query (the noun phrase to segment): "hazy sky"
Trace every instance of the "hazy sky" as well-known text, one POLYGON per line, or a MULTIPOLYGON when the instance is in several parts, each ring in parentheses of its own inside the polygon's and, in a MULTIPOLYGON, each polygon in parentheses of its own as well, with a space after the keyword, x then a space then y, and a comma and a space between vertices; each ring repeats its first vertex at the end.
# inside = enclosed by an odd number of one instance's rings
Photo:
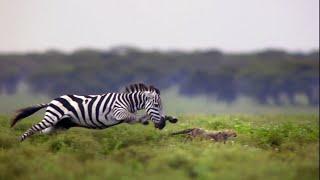
POLYGON ((71 51, 78 48, 94 48, 105 49, 119 45, 131 45, 146 49, 179 49, 188 50, 195 49, 216 48, 226 51, 249 51, 272 47, 290 50, 308 51, 319 47, 319 0, 0 0, 0 52, 24 51, 43 51, 49 49, 57 49, 67 51, 71 51))

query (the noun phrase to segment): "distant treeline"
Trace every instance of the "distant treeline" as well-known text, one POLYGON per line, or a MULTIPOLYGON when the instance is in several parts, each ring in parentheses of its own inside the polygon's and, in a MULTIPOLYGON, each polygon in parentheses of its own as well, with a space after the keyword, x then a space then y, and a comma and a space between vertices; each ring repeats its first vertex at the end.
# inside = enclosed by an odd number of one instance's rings
POLYGON ((181 93, 188 96, 193 95, 205 94, 215 97, 220 101, 233 102, 240 94, 251 97, 262 103, 268 103, 270 99, 277 104, 281 104, 284 96, 292 104, 297 103, 296 96, 301 94, 307 97, 309 104, 315 105, 319 104, 319 50, 308 53, 290 53, 279 50, 268 50, 252 53, 240 53, 228 54, 215 50, 186 52, 174 51, 145 51, 133 48, 119 47, 107 51, 95 50, 81 50, 71 53, 64 53, 56 51, 48 51, 44 53, 10 54, 0 54, 0 90, 7 93, 14 93, 19 82, 27 82, 34 92, 45 93, 54 96, 70 93, 87 94, 92 94, 118 90, 119 87, 132 82, 144 82, 153 84, 162 89, 179 85, 181 93))

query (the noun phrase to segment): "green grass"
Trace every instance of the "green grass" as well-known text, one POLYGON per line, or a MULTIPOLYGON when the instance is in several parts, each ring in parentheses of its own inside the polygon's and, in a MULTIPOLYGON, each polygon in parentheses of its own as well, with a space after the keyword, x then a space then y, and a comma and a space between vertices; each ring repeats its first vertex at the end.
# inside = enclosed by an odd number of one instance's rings
POLYGON ((275 179, 319 179, 319 115, 189 115, 187 116, 180 116, 178 124, 168 124, 164 130, 160 131, 153 128, 153 126, 133 125, 124 124, 103 130, 90 130, 77 128, 51 135, 35 135, 22 143, 17 142, 18 137, 29 127, 41 118, 35 117, 26 119, 13 129, 9 129, 9 116, 0 116, 0 179, 163 179, 275 179), (201 127, 209 130, 232 129, 238 131, 238 137, 229 141, 225 144, 221 143, 214 143, 204 140, 196 140, 184 142, 184 138, 180 136, 169 136, 169 133, 191 127, 201 127))

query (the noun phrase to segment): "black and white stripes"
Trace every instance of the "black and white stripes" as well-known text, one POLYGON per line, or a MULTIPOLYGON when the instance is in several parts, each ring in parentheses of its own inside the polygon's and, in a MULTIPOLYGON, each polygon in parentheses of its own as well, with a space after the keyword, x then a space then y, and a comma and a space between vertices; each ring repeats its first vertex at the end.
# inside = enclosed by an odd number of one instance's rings
POLYGON ((73 95, 64 95, 57 98, 46 104, 41 104, 20 110, 13 120, 11 125, 14 126, 16 122, 34 113, 42 108, 47 107, 44 117, 42 121, 34 125, 21 136, 21 141, 37 132, 41 132, 46 133, 51 132, 57 129, 67 129, 71 127, 82 127, 96 129, 102 129, 119 124, 123 122, 130 123, 146 123, 150 118, 154 123, 156 128, 162 129, 165 125, 165 117, 163 113, 160 95, 160 91, 152 86, 147 86, 143 84, 134 84, 125 88, 125 90, 119 93, 108 93, 100 95, 89 95, 85 96, 73 95), (146 114, 139 118, 135 113, 142 109, 146 109, 146 114))

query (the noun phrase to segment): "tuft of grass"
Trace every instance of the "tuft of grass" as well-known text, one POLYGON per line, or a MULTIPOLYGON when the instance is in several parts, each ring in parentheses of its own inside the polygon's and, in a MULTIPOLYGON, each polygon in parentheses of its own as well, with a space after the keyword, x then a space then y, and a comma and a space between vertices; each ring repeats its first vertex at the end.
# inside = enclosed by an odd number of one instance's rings
POLYGON ((180 116, 178 124, 168 124, 164 130, 160 131, 155 129, 151 126, 121 124, 105 130, 91 130, 79 128, 75 128, 65 132, 60 132, 50 135, 44 135, 38 134, 31 137, 21 144, 17 140, 20 135, 33 124, 42 119, 37 117, 25 119, 13 129, 9 129, 9 117, 0 115, 0 179, 165 179, 296 179, 317 179, 319 175, 319 126, 318 115, 245 115, 192 115, 180 116), (232 129, 238 131, 238 137, 229 140, 226 144, 197 139, 187 142, 183 136, 170 136, 169 133, 192 127, 201 127, 209 130, 232 129))

